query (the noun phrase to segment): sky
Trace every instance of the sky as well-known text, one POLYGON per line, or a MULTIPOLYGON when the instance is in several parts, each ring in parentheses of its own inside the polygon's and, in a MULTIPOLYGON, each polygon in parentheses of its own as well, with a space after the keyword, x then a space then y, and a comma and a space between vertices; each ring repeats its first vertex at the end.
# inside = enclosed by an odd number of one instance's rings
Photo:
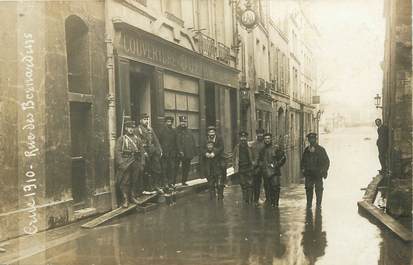
POLYGON ((375 112, 374 97, 377 93, 381 94, 383 72, 380 65, 383 60, 384 54, 385 28, 385 20, 383 16, 383 0, 307 0, 305 2, 311 17, 321 33, 321 46, 323 51, 320 63, 327 79, 324 86, 320 88, 320 94, 327 110, 337 109, 342 112, 347 110, 364 112, 363 111, 375 112))
MULTIPOLYGON (((383 0, 302 0, 309 16, 321 33, 320 43, 322 52, 319 64, 327 80, 319 90, 323 107, 328 112, 336 111, 345 112, 349 110, 353 111, 369 111, 376 115, 376 109, 374 105, 374 96, 381 92, 383 75, 380 65, 384 56, 385 22, 383 15, 383 0)), ((290 0, 267 0, 272 1, 288 2, 290 0)))

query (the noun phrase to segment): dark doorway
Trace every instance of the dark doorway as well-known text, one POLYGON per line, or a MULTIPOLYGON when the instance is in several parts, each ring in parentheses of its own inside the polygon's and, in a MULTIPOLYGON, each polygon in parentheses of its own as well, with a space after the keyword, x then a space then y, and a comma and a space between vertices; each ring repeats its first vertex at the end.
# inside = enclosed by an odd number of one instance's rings
POLYGON ((207 82, 205 83, 205 87, 206 111, 206 126, 215 126, 216 124, 216 113, 215 94, 215 86, 211 83, 207 82))
POLYGON ((151 99, 149 91, 149 79, 145 74, 139 73, 131 72, 130 77, 130 95, 131 117, 133 121, 139 122, 140 116, 144 113, 150 114, 151 107, 150 100, 151 99))
POLYGON ((74 201, 79 205, 83 205, 87 195, 86 180, 88 176, 88 166, 90 163, 90 154, 91 132, 91 119, 90 115, 91 105, 87 103, 70 102, 70 107, 71 149, 72 173, 72 193, 74 201))

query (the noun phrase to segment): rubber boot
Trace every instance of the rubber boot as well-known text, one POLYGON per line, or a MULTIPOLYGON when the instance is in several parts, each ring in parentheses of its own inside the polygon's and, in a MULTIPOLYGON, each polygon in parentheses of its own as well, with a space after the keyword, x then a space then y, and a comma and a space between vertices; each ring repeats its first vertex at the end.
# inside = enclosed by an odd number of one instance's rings
POLYGON ((311 188, 307 188, 306 191, 307 207, 307 209, 311 209, 312 207, 313 191, 313 189, 311 188))
POLYGON ((317 189, 315 190, 316 196, 316 207, 319 209, 321 209, 322 205, 321 207, 323 194, 323 189, 317 189))
POLYGON ((123 203, 122 206, 124 208, 128 208, 128 197, 126 193, 124 192, 122 192, 123 203))
POLYGON ((209 190, 210 196, 210 200, 215 200, 216 196, 216 190, 215 186, 211 185, 210 184, 209 190))
POLYGON ((218 200, 221 200, 222 201, 224 197, 223 193, 224 187, 225 186, 219 186, 217 187, 218 195, 218 200))
POLYGON ((274 192, 274 199, 273 197, 275 207, 278 207, 279 206, 280 190, 281 189, 275 189, 274 192))

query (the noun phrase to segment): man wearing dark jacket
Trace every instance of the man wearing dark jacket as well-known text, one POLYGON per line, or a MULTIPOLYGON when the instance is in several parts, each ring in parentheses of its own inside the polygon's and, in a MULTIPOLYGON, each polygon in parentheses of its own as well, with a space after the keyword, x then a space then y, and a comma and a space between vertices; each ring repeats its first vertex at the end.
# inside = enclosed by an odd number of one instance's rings
POLYGON ((165 119, 165 124, 164 128, 160 131, 159 138, 160 144, 162 148, 162 153, 161 162, 163 177, 160 182, 160 185, 163 186, 167 185, 169 189, 175 184, 176 180, 176 175, 175 171, 176 159, 177 146, 176 131, 172 128, 172 124, 174 119, 173 117, 167 116, 165 119))
POLYGON ((212 142, 214 145, 215 155, 219 157, 219 161, 222 172, 222 174, 224 178, 225 181, 226 177, 226 166, 224 154, 224 144, 223 139, 216 134, 216 127, 214 126, 209 126, 207 129, 207 142, 212 142))
POLYGON ((129 200, 137 204, 137 196, 139 196, 143 188, 142 185, 142 178, 143 164, 145 152, 143 146, 142 140, 134 134, 135 123, 132 121, 124 121, 125 133, 116 140, 115 153, 116 160, 118 181, 123 201, 122 207, 127 208, 129 200))
MULTIPOLYGON (((260 128, 256 130, 256 139, 257 140, 252 143, 252 148, 254 155, 256 161, 254 161, 253 180, 253 199, 255 204, 258 205, 260 196, 261 186, 263 175, 263 173, 259 165, 258 161, 259 155, 261 151, 264 147, 265 146, 264 141, 264 133, 265 133, 264 129, 260 128)), ((265 188, 266 199, 267 199, 269 203, 269 197, 268 190, 269 189, 265 188)))
POLYGON ((277 146, 274 148, 272 141, 272 134, 267 132, 264 136, 264 148, 261 150, 259 160, 260 166, 263 173, 264 179, 264 184, 268 189, 269 202, 272 207, 278 207, 280 194, 280 189, 281 180, 280 182, 281 172, 281 167, 286 163, 286 157, 284 151, 277 146))
POLYGON ((233 163, 235 172, 238 172, 242 193, 242 198, 245 203, 249 204, 253 202, 253 170, 255 166, 256 161, 252 147, 252 145, 247 142, 248 133, 243 130, 240 134, 240 142, 235 147, 233 151, 233 163))
POLYGON ((159 192, 161 192, 160 188, 161 176, 162 172, 160 162, 160 158, 162 154, 162 149, 159 143, 157 136, 153 130, 149 125, 150 118, 148 114, 144 113, 140 118, 140 122, 138 126, 135 131, 135 134, 142 139, 144 148, 147 154, 145 163, 144 172, 145 191, 142 192, 145 194, 152 194, 157 193, 153 190, 155 189, 159 192))
POLYGON ((309 133, 307 136, 310 145, 306 147, 302 156, 301 165, 302 174, 305 178, 305 183, 307 203, 307 208, 312 208, 313 191, 315 186, 316 200, 316 204, 317 208, 321 208, 321 205, 323 193, 323 179, 327 178, 328 171, 330 164, 328 156, 324 148, 317 143, 317 133, 309 133))
POLYGON ((188 128, 188 121, 186 116, 180 116, 179 119, 180 124, 177 130, 177 146, 178 154, 177 165, 176 169, 178 170, 181 163, 182 163, 182 185, 187 185, 186 183, 188 176, 190 168, 191 161, 195 156, 197 152, 197 149, 194 135, 191 132, 188 128))
POLYGON ((379 159, 381 166, 380 174, 384 174, 387 168, 387 161, 388 141, 388 127, 382 124, 382 120, 381 119, 377 119, 376 118, 375 123, 378 128, 377 130, 378 136, 376 144, 377 144, 379 155, 379 159))

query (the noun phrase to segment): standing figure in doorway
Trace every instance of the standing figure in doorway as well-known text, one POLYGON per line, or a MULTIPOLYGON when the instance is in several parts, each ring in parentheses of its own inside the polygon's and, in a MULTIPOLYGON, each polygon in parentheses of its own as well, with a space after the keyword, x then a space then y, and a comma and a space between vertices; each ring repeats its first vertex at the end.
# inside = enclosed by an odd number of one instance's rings
POLYGON ((129 200, 137 204, 137 197, 142 190, 142 180, 143 162, 145 153, 141 139, 134 134, 135 123, 132 121, 125 121, 124 123, 125 133, 117 139, 115 150, 115 155, 117 167, 117 173, 119 185, 123 201, 122 206, 126 208, 128 207, 129 200))
POLYGON ((377 144, 379 155, 379 159, 381 166, 381 170, 379 170, 380 174, 385 174, 385 173, 387 169, 387 161, 388 141, 388 128, 386 125, 382 124, 382 120, 378 118, 378 119, 375 120, 375 123, 378 128, 377 129, 378 136, 376 144, 377 144))
POLYGON ((163 129, 159 133, 160 138, 159 138, 162 149, 161 166, 162 166, 163 176, 161 183, 162 187, 160 188, 166 188, 171 191, 176 182, 176 161, 177 143, 176 130, 172 128, 174 118, 169 116, 165 118, 165 125, 163 129))
POLYGON ((154 131, 149 125, 149 115, 145 113, 141 116, 139 125, 136 129, 136 134, 142 139, 144 148, 147 154, 144 170, 145 189, 144 194, 152 194, 156 193, 155 188, 160 194, 163 191, 160 189, 161 181, 161 169, 160 158, 162 154, 162 149, 160 145, 159 141, 154 131))
POLYGON ((305 184, 307 203, 307 209, 312 207, 313 192, 315 187, 316 199, 316 205, 320 210, 321 206, 323 193, 323 179, 327 178, 330 161, 328 156, 324 148, 317 143, 317 133, 310 133, 306 136, 309 142, 309 146, 306 147, 303 153, 301 163, 301 167, 302 173, 305 178, 305 184))
POLYGON ((194 136, 188 128, 188 120, 186 116, 179 116, 179 120, 180 124, 177 130, 177 148, 178 152, 177 165, 177 170, 176 172, 177 174, 180 164, 182 164, 182 185, 187 185, 186 182, 187 181, 191 163, 191 161, 197 153, 196 141, 194 136))

